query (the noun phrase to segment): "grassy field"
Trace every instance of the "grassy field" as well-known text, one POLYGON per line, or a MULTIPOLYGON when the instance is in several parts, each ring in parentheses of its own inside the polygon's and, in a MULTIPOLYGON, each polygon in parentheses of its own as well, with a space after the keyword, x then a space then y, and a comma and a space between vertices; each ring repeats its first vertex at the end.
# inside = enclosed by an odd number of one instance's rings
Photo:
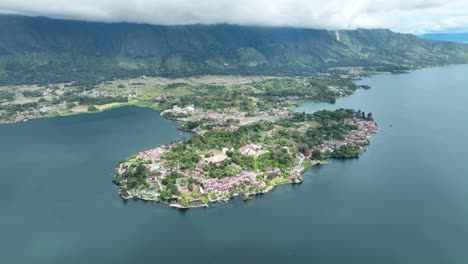
POLYGON ((211 92, 205 87, 212 86, 219 86, 228 87, 236 85, 246 85, 271 79, 278 77, 252 76, 219 76, 207 75, 207 76, 183 78, 172 78, 145 77, 126 79, 117 79, 100 83, 92 86, 78 83, 66 83, 50 85, 18 85, 0 86, 0 90, 5 96, 12 95, 12 99, 0 98, 0 123, 16 122, 26 119, 70 115, 83 113, 104 111, 112 108, 133 105, 151 108, 157 110, 164 110, 158 102, 162 98, 169 98, 173 100, 178 98, 202 93, 207 94, 211 92), (106 98, 105 103, 93 103, 92 98, 106 98), (81 98, 91 99, 89 103, 76 100, 81 98), (126 98, 125 103, 116 99, 126 98), (96 109, 88 111, 91 107, 96 109), (116 98, 114 102, 111 98, 116 98))

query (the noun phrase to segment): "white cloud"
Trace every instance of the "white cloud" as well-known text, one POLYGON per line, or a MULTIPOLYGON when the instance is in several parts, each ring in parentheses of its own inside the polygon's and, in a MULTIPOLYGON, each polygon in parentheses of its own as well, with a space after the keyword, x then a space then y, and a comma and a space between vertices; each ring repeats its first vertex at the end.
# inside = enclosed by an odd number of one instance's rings
POLYGON ((364 28, 389 28, 396 31, 416 33, 435 31, 468 30, 468 0, 330 0, 164 0, 36 0, 0 0, 0 12, 59 18, 99 21, 115 22, 119 21, 158 24, 187 24, 200 23, 204 24, 221 23, 248 25, 286 26, 333 29, 364 28))

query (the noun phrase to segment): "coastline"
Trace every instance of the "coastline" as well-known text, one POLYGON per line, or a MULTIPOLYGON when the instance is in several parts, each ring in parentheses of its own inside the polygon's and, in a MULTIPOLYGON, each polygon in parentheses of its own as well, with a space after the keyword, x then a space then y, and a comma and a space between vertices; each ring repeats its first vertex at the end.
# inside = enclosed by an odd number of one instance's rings
MULTIPOLYGON (((303 157, 295 168, 287 168, 291 173, 291 177, 277 176, 269 180, 263 180, 267 172, 257 170, 257 173, 246 171, 244 173, 253 173, 256 178, 264 175, 260 183, 264 187, 252 189, 249 191, 233 191, 233 189, 224 189, 224 187, 219 191, 210 192, 207 196, 203 195, 206 191, 201 191, 203 196, 190 200, 183 200, 182 196, 173 194, 167 198, 163 198, 159 192, 166 189, 161 184, 161 180, 175 173, 185 175, 185 177, 193 178, 201 182, 206 181, 205 176, 194 176, 203 174, 203 171, 192 171, 180 170, 170 166, 167 173, 164 173, 160 176, 151 176, 147 179, 148 183, 153 182, 157 192, 153 191, 149 195, 144 187, 141 191, 127 190, 127 184, 121 182, 126 180, 122 173, 129 169, 132 170, 124 160, 116 169, 117 176, 114 176, 114 182, 122 187, 119 192, 122 199, 138 199, 150 201, 162 202, 169 205, 170 207, 184 209, 190 208, 209 207, 209 203, 222 202, 226 203, 234 197, 242 195, 244 200, 251 200, 253 197, 267 193, 273 190, 276 186, 286 184, 299 184, 303 182, 302 174, 311 166, 324 165, 332 163, 327 158, 319 160, 307 159, 306 163, 303 157), (127 167, 123 169, 122 164, 126 164, 127 167)), ((166 161, 161 162, 160 157, 164 155, 164 151, 158 150, 160 148, 169 148, 169 153, 174 146, 163 145, 158 148, 139 153, 136 158, 143 158, 143 164, 150 163, 154 165, 146 165, 149 169, 156 164, 164 164, 166 161), (148 160, 147 154, 152 151, 161 152, 157 160, 153 159, 148 160)), ((368 131, 365 136, 367 139, 361 146, 357 153, 350 156, 345 156, 342 158, 350 158, 357 157, 363 153, 369 144, 370 134, 377 133, 377 127, 374 121, 369 123, 375 124, 374 130, 368 131)), ((180 120, 172 118, 166 117, 167 118, 181 124, 180 120)), ((178 188, 181 192, 185 187, 178 186, 178 188)), ((195 136, 204 137, 195 132, 195 136)), ((203 183, 199 186, 207 187, 203 183)), ((153 173, 159 174, 155 170, 153 173)), ((255 181, 253 177, 250 181, 255 181)))
MULTIPOLYGON (((159 105, 145 100, 142 101, 134 100, 124 103, 112 103, 101 105, 96 105, 98 110, 94 111, 88 111, 85 109, 80 109, 72 111, 62 111, 50 113, 46 113, 43 115, 38 117, 32 116, 24 117, 18 120, 12 120, 8 121, 0 118, 0 125, 17 123, 48 118, 61 117, 84 114, 91 114, 100 113, 111 109, 128 106, 133 106, 152 109, 161 112, 165 109, 159 105)), ((352 72, 352 69, 345 70, 344 75, 357 76, 354 80, 355 82, 367 78, 378 75, 397 75, 409 73, 418 70, 446 67, 461 65, 468 65, 466 64, 454 64, 431 65, 425 66, 421 66, 403 71, 391 72, 393 71, 371 71, 363 69, 356 72, 352 72)), ((249 78, 255 78, 260 76, 250 75, 242 75, 238 76, 230 75, 200 75, 197 76, 182 78, 182 80, 192 80, 201 78, 201 79, 209 77, 223 77, 232 78, 236 77, 249 78)), ((287 107, 291 110, 309 103, 328 103, 333 104, 334 102, 323 101, 319 100, 300 100, 287 107)), ((335 96, 333 100, 338 100, 345 97, 351 96, 354 92, 352 94, 344 96, 335 96)), ((136 78, 134 79, 123 79, 120 81, 126 81, 130 82, 140 79, 136 78)), ((269 79, 273 79, 278 77, 267 76, 260 78, 269 79)), ((298 78, 293 76, 283 78, 298 78)), ((147 77, 150 78, 156 78, 160 79, 160 77, 147 77)), ((7 86, 0 86, 0 89, 4 87, 9 87, 7 86)), ((178 82, 181 79, 175 78, 178 82)))
MULTIPOLYGON (((122 197, 122 195, 119 196, 124 200, 139 199, 145 201, 156 202, 160 203, 160 202, 165 204, 169 207, 177 209, 203 208, 209 208, 210 204, 219 203, 227 203, 231 200, 237 197, 241 196, 241 194, 236 193, 229 197, 230 198, 222 199, 211 200, 207 203, 185 206, 179 203, 171 203, 166 201, 162 201, 158 198, 150 198, 143 196, 137 196, 139 195, 122 197)), ((242 200, 246 201, 252 200, 257 196, 269 193, 281 185, 292 184, 302 184, 303 182, 302 174, 307 171, 310 167, 314 166, 329 165, 332 163, 327 160, 322 160, 308 166, 299 171, 301 175, 300 179, 294 181, 288 182, 277 183, 274 185, 268 186, 265 190, 258 192, 246 193, 242 195, 242 200)))
MULTIPOLYGON (((191 204, 198 200, 190 200, 189 203, 182 204, 178 202, 171 202, 175 197, 171 197, 166 201, 162 200, 160 195, 143 192, 121 191, 118 192, 123 199, 139 199, 149 201, 162 201, 168 203, 170 206, 180 208, 188 208, 205 207, 210 203, 219 201, 228 202, 231 198, 240 194, 226 194, 217 195, 213 198, 208 195, 208 200, 201 200, 202 204, 197 203, 191 204)), ((297 167, 292 174, 291 178, 285 178, 285 176, 279 176, 273 180, 269 180, 267 185, 263 184, 262 189, 255 188, 255 190, 245 191, 242 194, 245 200, 250 200, 254 196, 266 193, 272 190, 277 186, 283 184, 300 184, 303 180, 301 175, 309 166, 313 166, 319 164, 325 164, 328 162, 320 162, 314 161, 304 166, 302 161, 295 167, 297 167)), ((169 109, 161 112, 162 108, 158 104, 139 101, 132 101, 124 103, 112 103, 99 107, 97 111, 75 112, 57 116, 77 115, 78 114, 89 113, 89 114, 102 112, 111 109, 120 107, 131 106, 150 108, 159 111, 166 119, 174 121, 179 124, 179 130, 192 132, 196 135, 203 137, 205 133, 199 133, 199 131, 192 129, 186 129, 182 126, 188 121, 184 118, 179 118, 175 116, 166 115, 163 113, 169 109)), ((295 98, 289 101, 285 115, 290 116, 298 113, 293 110, 302 105, 311 102, 328 102, 317 99, 311 100, 295 98)), ((352 95, 356 89, 364 87, 356 86, 350 92, 343 94, 340 92, 334 96, 332 101, 352 95)), ((264 117, 253 115, 253 120, 258 117, 258 121, 254 121, 254 124, 259 121, 265 120, 264 117)), ((273 118, 273 120, 280 120, 285 117, 273 118)), ((348 157, 356 157, 355 153, 348 157)), ((249 121, 245 124, 250 124, 252 121, 249 121)), ((205 112, 201 108, 199 111, 205 112)), ((53 117, 54 116, 48 116, 44 118, 53 117)), ((292 168, 287 168, 287 170, 292 170, 292 168)), ((243 123, 240 127, 245 126, 243 123)), ((176 105, 172 107, 175 109, 176 105)), ((274 115, 279 114, 275 112, 274 115)), ((119 182, 114 180, 115 183, 119 182)), ((348 158, 346 155, 344 158, 348 158)))

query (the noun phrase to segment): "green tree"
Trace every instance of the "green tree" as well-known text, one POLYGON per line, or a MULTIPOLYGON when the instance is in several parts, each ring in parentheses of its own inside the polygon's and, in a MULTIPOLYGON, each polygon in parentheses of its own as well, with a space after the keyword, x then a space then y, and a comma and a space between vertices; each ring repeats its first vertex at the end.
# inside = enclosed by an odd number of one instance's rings
POLYGON ((318 160, 320 160, 322 158, 322 154, 320 150, 318 149, 314 149, 312 152, 312 158, 318 160))
POLYGON ((99 110, 99 109, 94 106, 95 105, 91 105, 88 107, 88 111, 91 112, 95 112, 99 110))

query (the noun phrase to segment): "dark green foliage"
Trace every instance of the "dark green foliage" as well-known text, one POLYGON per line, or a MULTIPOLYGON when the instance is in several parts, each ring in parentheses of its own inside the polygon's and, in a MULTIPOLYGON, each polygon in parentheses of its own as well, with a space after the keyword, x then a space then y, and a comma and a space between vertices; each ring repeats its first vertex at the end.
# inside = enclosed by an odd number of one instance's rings
MULTIPOLYGON (((177 178, 180 178, 181 176, 175 173, 172 174, 161 180, 161 183, 165 186, 166 186, 168 192, 167 195, 171 194, 176 195, 180 195, 180 193, 175 185, 176 183, 177 178)), ((163 199, 167 200, 168 199, 163 197, 163 199)), ((163 193, 161 193, 161 196, 163 196, 163 193)), ((193 182, 193 179, 192 180, 193 182)))
MULTIPOLYGON (((297 132, 295 129, 290 129, 286 131, 279 131, 278 136, 282 138, 301 143, 299 146, 298 151, 303 153, 307 150, 312 149, 326 141, 335 139, 340 140, 344 139, 348 132, 356 127, 344 123, 344 120, 355 117, 361 117, 357 114, 362 112, 356 112, 350 109, 340 109, 332 111, 326 110, 318 111, 313 114, 300 113, 296 113, 287 120, 292 127, 297 123, 311 120, 316 121, 319 125, 316 127, 312 127, 307 130, 305 134, 297 132)), ((285 121, 280 121, 276 123, 281 125, 285 121)), ((367 119, 365 115, 363 119, 367 119)))
POLYGON ((180 129, 187 130, 191 130, 197 127, 201 124, 203 123, 200 121, 189 121, 187 122, 186 122, 182 125, 180 129))
POLYGON ((350 109, 339 109, 332 111, 328 110, 324 110, 318 111, 313 114, 313 118, 321 123, 325 122, 336 121, 341 121, 345 119, 351 118, 355 116, 355 111, 350 109))
POLYGON ((314 149, 312 152, 312 158, 318 160, 320 160, 322 157, 321 151, 318 149, 314 149))
POLYGON ((94 97, 79 95, 67 93, 65 93, 63 97, 66 101, 71 102, 77 102, 81 105, 102 105, 115 102, 128 102, 128 98, 126 97, 116 97, 104 96, 94 97))
POLYGON ((211 163, 207 165, 205 165, 204 170, 207 174, 208 177, 213 178, 221 178, 233 176, 239 173, 241 171, 232 165, 236 165, 234 161, 228 159, 218 164, 215 164, 211 163))
POLYGON ((175 195, 180 195, 180 193, 177 188, 174 184, 175 183, 169 182, 166 186, 168 191, 172 194, 175 195))
POLYGON ((318 77, 312 77, 288 79, 274 79, 252 84, 256 89, 262 91, 262 93, 256 95, 263 98, 265 102, 275 102, 279 103, 286 98, 294 98, 297 100, 313 100, 334 103, 336 96, 350 95, 354 91, 359 88, 352 80, 344 78, 331 78, 327 76, 320 76, 318 77), (342 92, 346 94, 340 94, 335 90, 329 87, 340 87, 342 92))
POLYGON ((124 175, 123 173, 123 177, 128 178, 140 178, 144 176, 139 172, 145 171, 141 169, 141 164, 135 164, 135 166, 130 167, 124 175), (139 168, 137 172, 137 167, 140 167, 140 170, 139 168))
POLYGON ((198 135, 193 135, 191 139, 189 139, 187 143, 191 144, 196 148, 200 150, 217 149, 221 149, 225 147, 230 148, 238 148, 248 143, 249 143, 249 139, 252 141, 258 140, 259 134, 260 132, 267 131, 273 129, 273 123, 266 121, 261 121, 252 125, 242 126, 237 130, 233 132, 221 130, 209 131, 202 137, 198 135))
POLYGON ((93 112, 100 110, 93 105, 91 105, 88 107, 88 111, 93 112))
POLYGON ((298 151, 304 155, 307 156, 310 152, 309 148, 307 144, 302 144, 298 146, 298 151))
POLYGON ((130 189, 138 187, 143 186, 147 188, 149 187, 148 183, 146 182, 146 178, 149 174, 150 172, 148 168, 144 165, 140 163, 135 163, 137 164, 133 164, 130 168, 128 168, 126 173, 122 174, 122 176, 127 182, 127 188, 130 189))
POLYGON ((34 102, 32 103, 18 104, 0 105, 0 110, 4 110, 7 113, 12 113, 19 112, 27 110, 32 110, 38 107, 38 103, 34 102))
POLYGON ((259 155, 258 161, 253 168, 255 169, 264 170, 267 168, 280 168, 284 169, 286 168, 293 167, 295 164, 295 159, 292 155, 288 154, 287 150, 283 148, 280 148, 264 154, 260 156, 259 155))
POLYGON ((169 192, 165 190, 161 190, 160 193, 162 199, 165 200, 169 200, 171 196, 169 192))
POLYGON ((351 158, 358 157, 361 152, 360 148, 356 146, 344 145, 341 146, 341 147, 330 154, 330 157, 333 158, 351 158))
POLYGON ((0 90, 0 102, 3 101, 10 101, 14 100, 15 96, 14 98, 14 93, 4 90, 0 90))
POLYGON ((42 91, 38 90, 30 90, 22 92, 23 96, 28 97, 41 97, 43 93, 42 91))
POLYGON ((170 165, 173 167, 179 168, 183 170, 186 169, 192 169, 196 166, 200 159, 200 156, 190 151, 186 151, 190 148, 189 147, 187 143, 183 141, 180 141, 172 151, 164 154, 162 158, 166 159, 170 161, 170 165))
POLYGON ((168 90, 177 88, 186 86, 188 84, 182 83, 170 83, 172 84, 168 84, 165 88, 165 89, 169 89, 168 90))
POLYGON ((198 108, 209 110, 218 110, 227 109, 230 107, 236 107, 243 111, 250 111, 255 109, 255 105, 250 98, 246 98, 245 96, 241 95, 237 89, 232 90, 228 89, 224 86, 207 85, 200 87, 196 91, 197 96, 190 95, 182 96, 177 104, 180 106, 194 105, 198 108))

